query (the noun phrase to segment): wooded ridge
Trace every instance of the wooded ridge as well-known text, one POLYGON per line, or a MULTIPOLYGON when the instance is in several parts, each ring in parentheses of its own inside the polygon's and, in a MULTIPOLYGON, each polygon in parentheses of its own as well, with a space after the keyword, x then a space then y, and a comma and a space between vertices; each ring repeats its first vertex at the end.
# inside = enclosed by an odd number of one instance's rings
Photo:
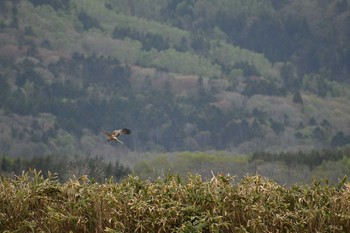
POLYGON ((350 94, 349 83, 350 55, 349 0, 325 2, 312 0, 280 1, 235 0, 203 1, 186 0, 182 1, 164 0, 139 1, 109 0, 54 0, 49 2, 38 0, 6 1, 0 1, 0 152, 11 155, 89 154, 109 154, 115 150, 114 146, 102 143, 103 139, 98 131, 99 126, 110 130, 123 125, 132 128, 133 136, 125 139, 126 148, 133 151, 185 151, 227 150, 239 153, 247 153, 258 151, 306 150, 324 148, 335 148, 350 143, 350 94))

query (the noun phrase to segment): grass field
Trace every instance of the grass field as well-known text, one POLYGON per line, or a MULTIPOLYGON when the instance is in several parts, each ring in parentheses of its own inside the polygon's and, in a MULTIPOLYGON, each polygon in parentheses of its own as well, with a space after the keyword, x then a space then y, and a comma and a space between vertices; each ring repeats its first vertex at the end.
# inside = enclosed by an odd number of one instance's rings
POLYGON ((63 183, 59 183, 54 175, 49 174, 48 178, 44 178, 40 172, 33 171, 14 178, 2 178, 0 182, 0 232, 7 232, 350 232, 350 183, 346 183, 345 179, 336 186, 331 186, 322 182, 315 182, 309 186, 299 186, 285 187, 260 176, 248 176, 241 180, 235 182, 232 176, 220 175, 214 175, 210 180, 203 180, 199 175, 189 175, 184 178, 174 175, 165 176, 156 180, 142 180, 135 176, 129 176, 117 184, 111 180, 101 183, 96 183, 85 176, 63 183))

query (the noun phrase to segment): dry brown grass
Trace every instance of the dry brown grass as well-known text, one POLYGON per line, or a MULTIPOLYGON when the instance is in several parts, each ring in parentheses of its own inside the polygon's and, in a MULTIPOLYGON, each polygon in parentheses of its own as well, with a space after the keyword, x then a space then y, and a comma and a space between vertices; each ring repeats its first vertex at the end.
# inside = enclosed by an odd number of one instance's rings
POLYGON ((297 186, 286 188, 259 176, 249 176, 234 185, 232 177, 221 175, 214 176, 211 180, 203 180, 199 175, 189 175, 184 182, 176 175, 172 175, 152 181, 142 180, 132 175, 119 183, 115 183, 111 180, 104 183, 94 183, 84 176, 61 184, 51 174, 47 180, 39 173, 34 171, 15 178, 2 178, 0 184, 0 232, 350 232, 350 184, 344 184, 343 180, 338 187, 334 187, 315 182, 310 186, 297 186))

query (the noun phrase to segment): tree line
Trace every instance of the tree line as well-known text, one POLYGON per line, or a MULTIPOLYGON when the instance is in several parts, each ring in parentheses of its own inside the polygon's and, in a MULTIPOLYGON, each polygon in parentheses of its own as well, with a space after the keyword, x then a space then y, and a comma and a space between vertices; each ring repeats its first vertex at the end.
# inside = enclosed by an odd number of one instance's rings
POLYGON ((100 157, 96 156, 92 157, 57 156, 49 156, 15 157, 3 155, 0 158, 0 172, 1 176, 18 176, 25 172, 36 170, 41 172, 45 177, 50 173, 55 174, 60 182, 65 182, 74 177, 78 178, 81 176, 86 175, 91 179, 97 182, 102 182, 108 179, 112 178, 116 181, 120 180, 124 177, 131 173, 130 169, 119 162, 118 159, 115 163, 105 161, 100 157))

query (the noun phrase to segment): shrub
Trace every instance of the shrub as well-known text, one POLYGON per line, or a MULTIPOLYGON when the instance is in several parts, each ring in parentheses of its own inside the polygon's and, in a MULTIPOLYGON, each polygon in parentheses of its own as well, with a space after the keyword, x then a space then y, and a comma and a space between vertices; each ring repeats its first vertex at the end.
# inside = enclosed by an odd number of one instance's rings
POLYGON ((247 176, 235 185, 231 176, 220 175, 214 176, 209 180, 203 180, 199 175, 189 175, 185 182, 176 175, 170 175, 153 181, 143 180, 135 176, 130 176, 119 183, 114 183, 112 179, 102 183, 94 183, 85 176, 60 184, 52 173, 45 179, 39 172, 33 171, 12 179, 3 177, 0 181, 0 231, 37 232, 45 231, 56 232, 208 232, 349 232, 350 228, 349 210, 350 204, 350 184, 343 179, 336 188, 318 181, 309 186, 294 186, 290 188, 286 188, 260 176, 247 176))

